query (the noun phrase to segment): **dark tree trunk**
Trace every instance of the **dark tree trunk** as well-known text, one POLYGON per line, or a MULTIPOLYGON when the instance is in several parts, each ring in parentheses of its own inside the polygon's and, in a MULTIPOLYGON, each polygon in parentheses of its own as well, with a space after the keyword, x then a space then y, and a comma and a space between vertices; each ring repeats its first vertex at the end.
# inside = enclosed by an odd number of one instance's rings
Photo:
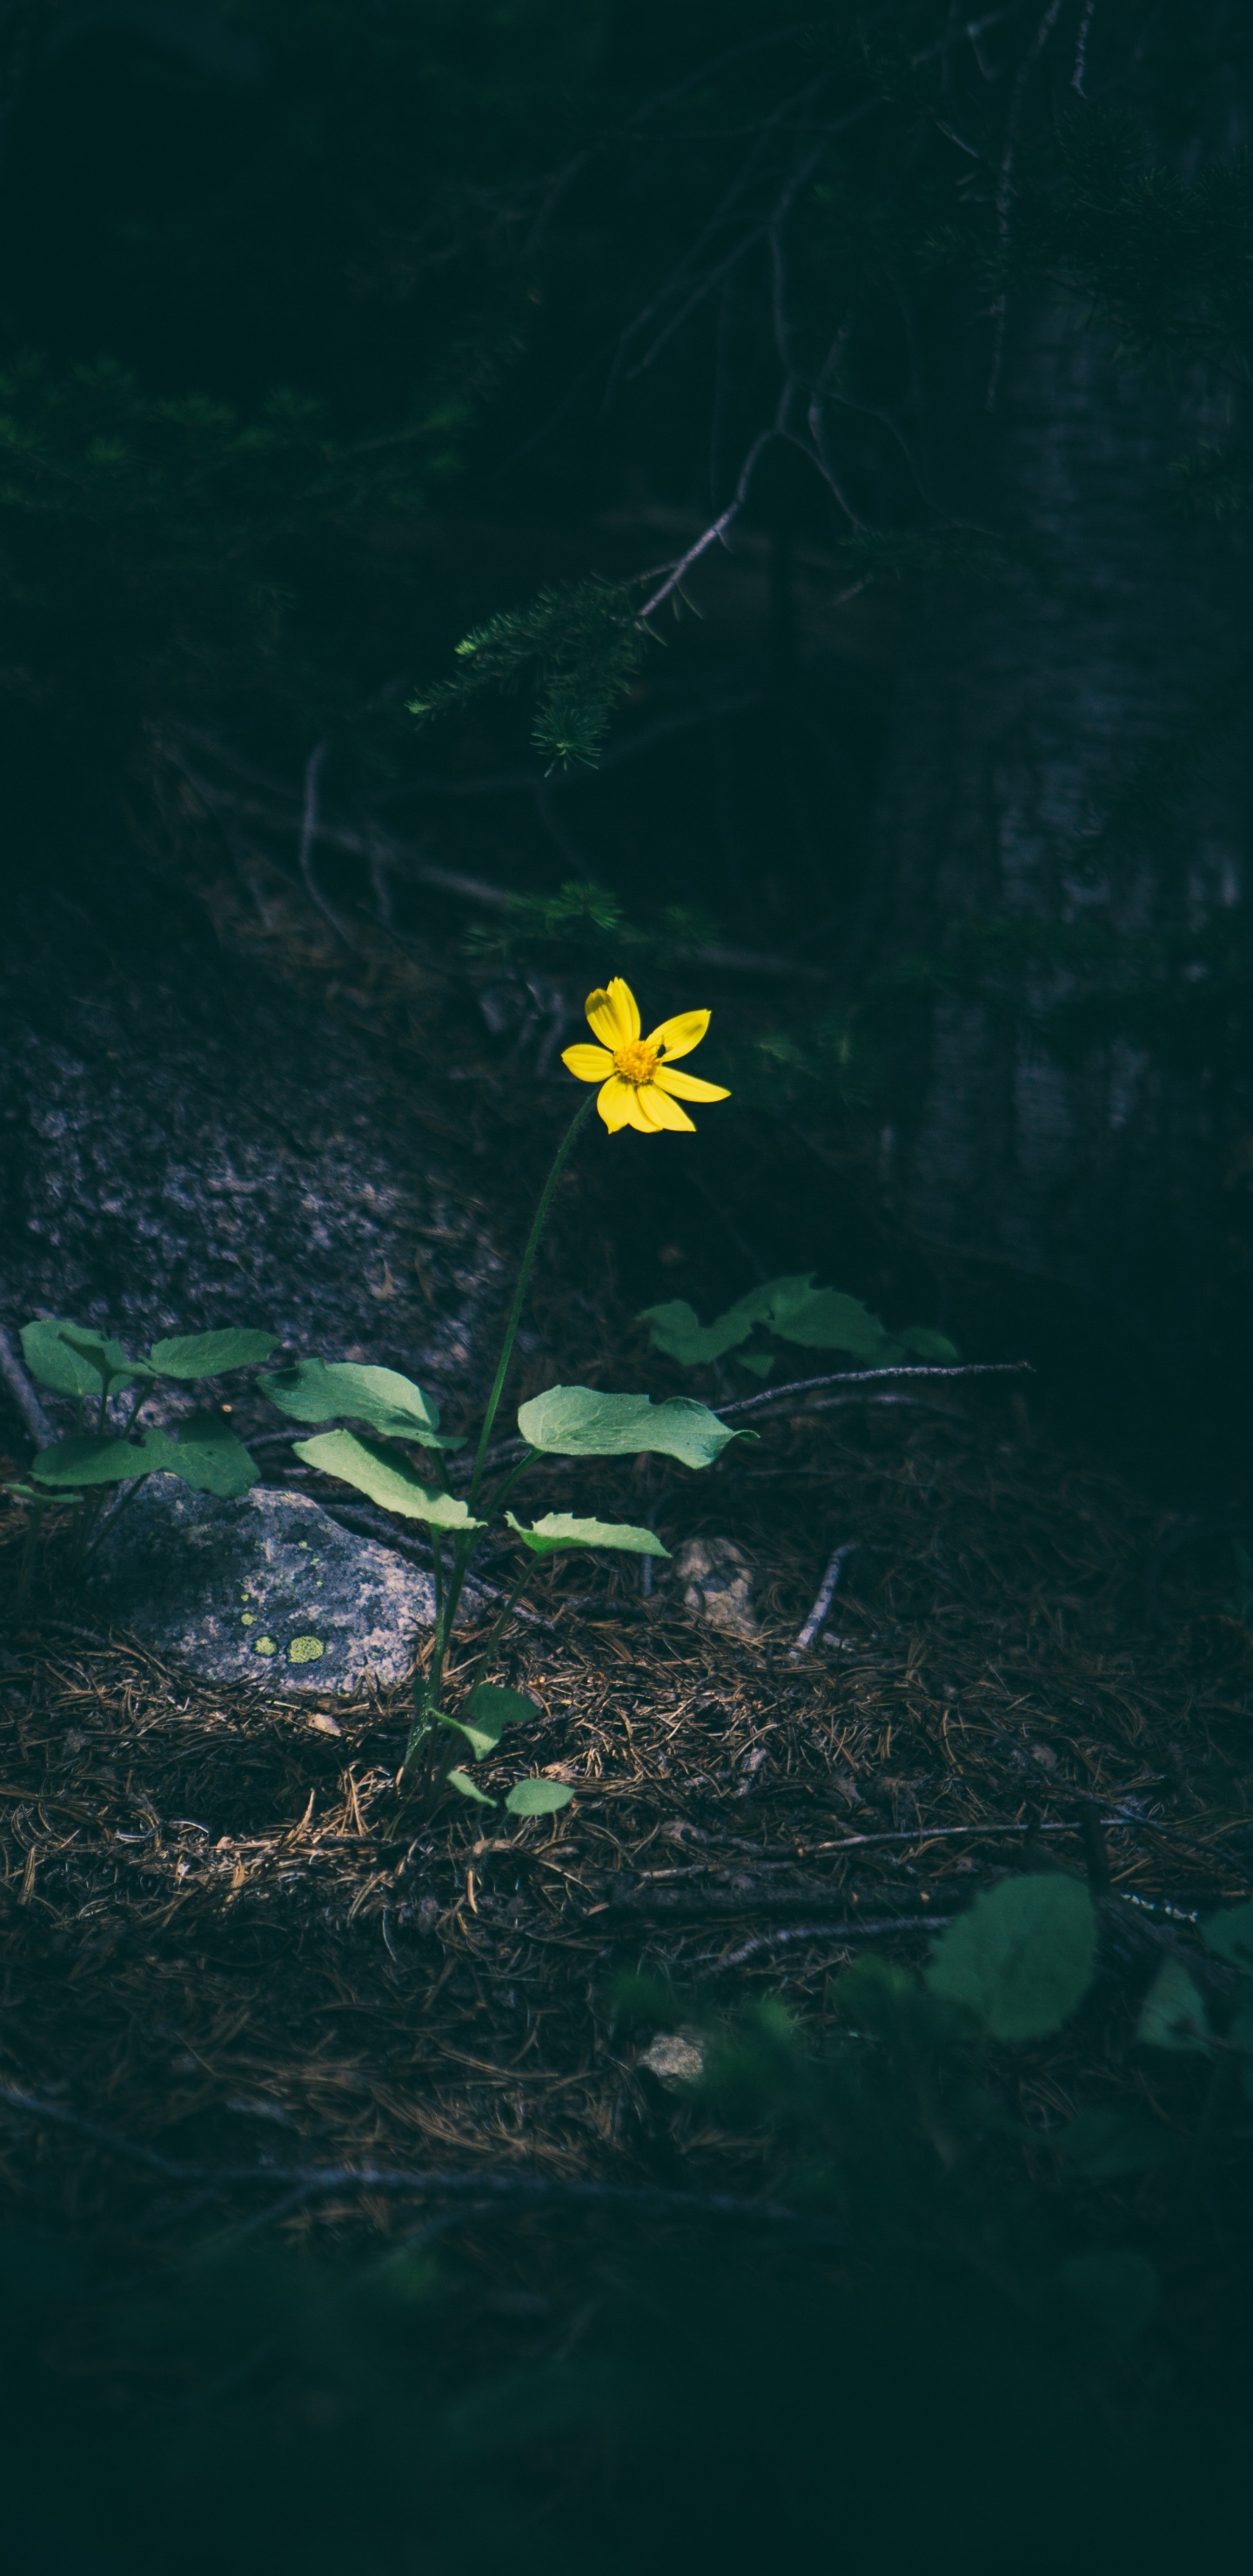
POLYGON ((985 440, 989 469, 982 491, 968 488, 968 516, 1023 543, 1029 562, 1019 579, 938 588, 923 606, 900 680, 875 943, 881 957, 970 952, 973 924, 997 924, 1003 952, 1036 950, 1033 961, 956 979, 931 1007, 889 1159, 899 1212, 934 1246, 1013 1267, 1147 1314, 1154 1330, 1198 1329, 1214 1260, 1232 1113, 1202 1062, 1185 1065, 1131 1017, 1075 1035, 1073 1013, 1086 973, 1064 942, 1083 925, 1115 931, 1126 970, 1153 984, 1149 946, 1239 901, 1247 871, 1248 779, 1244 742, 1209 717, 1231 691, 1249 642, 1247 584, 1222 533, 1184 520, 1170 498, 1169 463, 1198 431, 1197 409, 1115 365, 1109 346, 1072 306, 1060 303, 1021 332, 985 440), (1172 796, 1169 778, 1191 741, 1200 748, 1194 771, 1172 796))

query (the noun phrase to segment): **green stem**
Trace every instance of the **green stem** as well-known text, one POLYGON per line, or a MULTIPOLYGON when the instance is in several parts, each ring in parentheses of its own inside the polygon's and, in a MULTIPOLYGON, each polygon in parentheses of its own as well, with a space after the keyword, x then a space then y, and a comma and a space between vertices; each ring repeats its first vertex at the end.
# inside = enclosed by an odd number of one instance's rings
MULTIPOLYGON (((468 1500, 468 1511, 475 1513, 494 1425, 512 1357, 534 1261, 557 1184, 576 1139, 596 1102, 594 1091, 581 1105, 558 1148, 544 1186, 525 1247, 495 1375, 478 1444, 468 1500)), ((438 1567, 436 1623, 427 1673, 414 1683, 414 1721, 397 1783, 403 1791, 411 1782, 421 1748, 432 1735, 429 1712, 438 1708, 446 1658, 474 1539, 474 1534, 454 1541, 452 1564, 446 1582, 442 1581, 442 1566, 438 1567)), ((488 1642, 490 1652, 532 1568, 528 1568, 505 1606, 488 1642)), ((504 1481, 495 1498, 494 1512, 531 1459, 529 1455, 504 1481)))
POLYGON ((469 1498, 469 1511, 475 1510, 491 1436, 513 1352, 533 1263, 558 1180, 579 1132, 595 1106, 597 1094, 593 1090, 578 1111, 558 1149, 541 1196, 522 1259, 516 1289, 480 1437, 469 1498))

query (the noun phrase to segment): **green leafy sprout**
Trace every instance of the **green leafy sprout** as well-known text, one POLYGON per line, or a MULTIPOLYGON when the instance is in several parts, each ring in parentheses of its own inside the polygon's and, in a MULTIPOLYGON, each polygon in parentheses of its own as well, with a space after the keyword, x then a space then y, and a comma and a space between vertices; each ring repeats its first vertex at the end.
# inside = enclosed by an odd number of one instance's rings
POLYGON ((815 1286, 813 1273, 775 1278, 756 1287, 706 1327, 686 1300, 673 1300, 643 1310, 636 1320, 649 1325, 652 1346, 685 1367, 708 1366, 735 1351, 740 1365, 764 1380, 775 1368, 779 1341, 803 1348, 841 1351, 866 1367, 891 1366, 909 1356, 921 1362, 954 1363, 958 1358, 957 1348, 942 1333, 914 1325, 894 1336, 862 1302, 842 1292, 815 1286))
MULTIPOLYGON (((37 1319, 21 1335, 26 1364, 42 1386, 76 1403, 76 1429, 42 1451, 10 1492, 34 1510, 41 1503, 71 1503, 80 1558, 99 1538, 108 1490, 122 1488, 120 1509, 148 1475, 165 1472, 217 1497, 243 1497, 260 1479, 256 1463, 222 1412, 194 1416, 173 1429, 138 1426, 141 1409, 161 1381, 182 1385, 260 1366, 259 1390, 282 1415, 310 1430, 292 1446, 301 1463, 357 1491, 384 1510, 426 1527, 433 1557, 435 1618, 430 1654, 416 1669, 413 1716, 397 1787, 425 1812, 448 1790, 480 1806, 497 1803, 465 1766, 494 1756, 505 1728, 539 1716, 534 1701, 487 1679, 487 1667, 528 1582, 555 1553, 592 1549, 663 1559, 669 1553, 650 1528, 557 1511, 526 1525, 505 1504, 536 1459, 665 1455, 697 1473, 713 1465, 737 1433, 699 1401, 558 1385, 520 1405, 518 1450, 490 1491, 492 1437, 535 1254, 561 1170, 596 1101, 593 1093, 578 1110, 554 1158, 524 1253, 499 1361, 464 1495, 451 1490, 447 1460, 466 1443, 443 1432, 435 1400, 403 1373, 382 1366, 309 1358, 267 1368, 279 1344, 273 1332, 241 1329, 161 1340, 141 1359, 110 1339, 64 1319, 37 1319), (449 1646, 472 1559, 491 1533, 517 1546, 520 1564, 460 1707, 442 1706, 449 1646)), ((533 1775, 516 1780, 504 1803, 519 1818, 554 1813, 574 1794, 565 1783, 533 1775)))

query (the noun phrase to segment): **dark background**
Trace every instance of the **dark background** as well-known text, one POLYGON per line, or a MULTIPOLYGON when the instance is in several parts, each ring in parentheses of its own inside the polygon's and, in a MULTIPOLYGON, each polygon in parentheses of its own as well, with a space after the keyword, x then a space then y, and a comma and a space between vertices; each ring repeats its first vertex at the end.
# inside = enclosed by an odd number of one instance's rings
POLYGON ((300 925, 313 924, 331 1009, 362 964, 425 1025, 425 1062, 472 1058, 548 1138, 586 983, 626 971, 656 1018, 689 993, 716 1005, 708 1068, 733 1083, 737 1109, 643 1169, 626 1139, 601 1211, 627 1307, 682 1292, 708 1314, 762 1273, 813 1267, 889 1316, 941 1326, 972 1356, 1030 1355, 1071 1427, 1210 1490, 1238 1473, 1246 1402, 1253 1159, 1249 1092, 1247 374, 1253 339, 1248 13, 1232 6, 1007 6, 966 31, 941 1, 821 7, 794 23, 772 8, 397 0, 11 2, 0 14, 0 564, 10 957, 36 1025, 99 977, 161 975, 172 954, 249 944, 268 976, 315 975, 300 925), (504 680, 420 725, 408 701, 470 668, 458 640, 501 616, 504 680), (728 509, 733 518, 639 635, 631 620, 677 559, 728 509), (555 675, 576 748, 564 765, 543 730, 555 675), (540 600, 541 651, 515 623, 540 600))

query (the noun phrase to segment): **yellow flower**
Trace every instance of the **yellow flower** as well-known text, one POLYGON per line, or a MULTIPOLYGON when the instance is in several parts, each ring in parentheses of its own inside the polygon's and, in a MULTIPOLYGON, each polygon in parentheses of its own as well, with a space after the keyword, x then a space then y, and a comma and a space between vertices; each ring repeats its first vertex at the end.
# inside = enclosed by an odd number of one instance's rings
POLYGON ((667 1020, 643 1039, 638 1005, 626 981, 618 978, 587 996, 586 1016, 600 1045, 578 1044, 564 1051, 562 1061, 578 1080, 602 1083, 597 1105, 601 1119, 612 1133, 628 1125, 650 1135, 667 1129, 693 1131, 693 1122, 678 1105, 678 1100, 717 1101, 731 1096, 725 1089, 672 1069, 674 1059, 692 1051, 705 1036, 711 1015, 708 1010, 689 1011, 667 1020))

